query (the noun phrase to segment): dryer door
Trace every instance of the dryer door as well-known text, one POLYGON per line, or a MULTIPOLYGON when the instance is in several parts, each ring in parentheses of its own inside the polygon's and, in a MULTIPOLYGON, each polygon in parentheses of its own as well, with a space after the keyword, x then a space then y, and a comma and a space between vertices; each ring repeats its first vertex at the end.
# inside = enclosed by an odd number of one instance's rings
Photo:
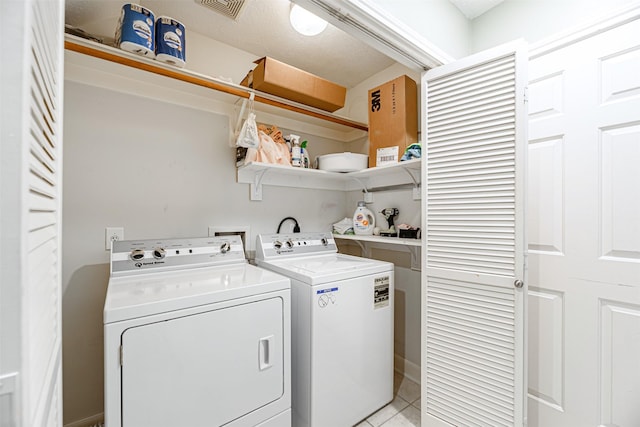
POLYGON ((122 427, 152 426, 202 426, 223 425, 280 398, 284 394, 283 365, 283 299, 272 298, 129 328, 122 335, 122 427))

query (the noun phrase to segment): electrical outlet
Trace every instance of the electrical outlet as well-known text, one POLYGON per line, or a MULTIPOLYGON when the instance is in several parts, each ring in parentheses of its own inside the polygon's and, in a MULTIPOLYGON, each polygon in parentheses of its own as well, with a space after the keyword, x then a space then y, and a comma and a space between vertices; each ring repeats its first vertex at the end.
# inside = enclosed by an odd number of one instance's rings
POLYGON ((110 250, 112 242, 122 240, 124 239, 124 227, 106 227, 105 230, 105 250, 110 250))
POLYGON ((373 203, 373 193, 369 192, 365 192, 364 195, 364 199, 365 203, 373 203))

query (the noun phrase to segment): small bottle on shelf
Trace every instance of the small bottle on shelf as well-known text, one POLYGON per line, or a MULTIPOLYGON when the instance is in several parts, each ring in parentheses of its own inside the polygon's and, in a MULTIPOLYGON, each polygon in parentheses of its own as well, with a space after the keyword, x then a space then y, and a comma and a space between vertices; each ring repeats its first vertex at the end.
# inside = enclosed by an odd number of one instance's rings
POLYGON ((301 167, 302 163, 302 150, 300 144, 300 136, 292 134, 290 136, 292 145, 291 152, 291 160, 292 166, 297 167, 301 167))

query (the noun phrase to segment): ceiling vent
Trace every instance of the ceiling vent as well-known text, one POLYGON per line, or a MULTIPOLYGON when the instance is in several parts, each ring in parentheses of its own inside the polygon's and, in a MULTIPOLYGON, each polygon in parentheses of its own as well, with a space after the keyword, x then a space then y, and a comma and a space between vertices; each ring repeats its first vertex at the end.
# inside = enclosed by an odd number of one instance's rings
POLYGON ((195 0, 196 2, 225 16, 234 20, 236 20, 243 9, 248 0, 195 0))

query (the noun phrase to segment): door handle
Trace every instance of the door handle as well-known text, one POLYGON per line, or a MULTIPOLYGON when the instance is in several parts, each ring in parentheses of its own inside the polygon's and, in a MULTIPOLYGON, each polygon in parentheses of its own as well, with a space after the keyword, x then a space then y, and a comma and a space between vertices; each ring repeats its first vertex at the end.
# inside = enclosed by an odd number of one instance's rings
POLYGON ((261 338, 259 341, 259 370, 262 371, 272 367, 271 358, 271 354, 275 337, 272 335, 270 336, 261 338))

